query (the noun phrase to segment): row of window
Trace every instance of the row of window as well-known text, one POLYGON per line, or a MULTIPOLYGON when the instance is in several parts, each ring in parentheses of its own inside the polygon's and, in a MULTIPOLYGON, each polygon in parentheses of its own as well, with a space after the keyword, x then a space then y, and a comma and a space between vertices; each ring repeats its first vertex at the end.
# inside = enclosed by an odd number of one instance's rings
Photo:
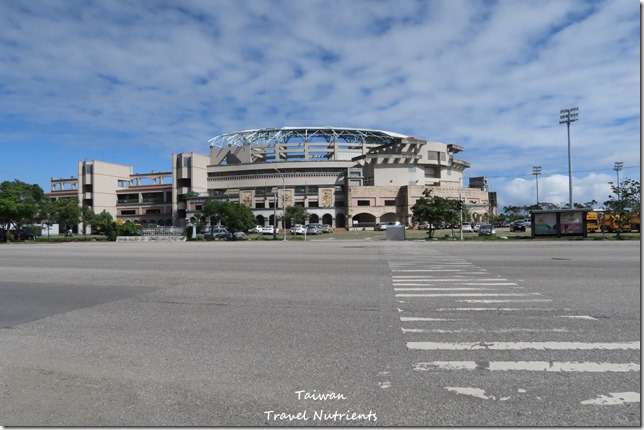
MULTIPOLYGON (((137 210, 135 209, 131 209, 129 210, 121 210, 120 213, 122 215, 137 215, 137 210)), ((162 213, 161 209, 146 209, 145 212, 146 216, 148 214, 160 214, 162 213)))

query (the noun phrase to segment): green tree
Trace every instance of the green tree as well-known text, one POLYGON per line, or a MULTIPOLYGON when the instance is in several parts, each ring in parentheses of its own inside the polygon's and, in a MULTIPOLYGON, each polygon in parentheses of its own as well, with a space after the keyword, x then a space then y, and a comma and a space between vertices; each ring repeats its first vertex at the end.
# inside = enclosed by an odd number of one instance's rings
POLYGON ((618 228, 616 237, 620 238, 620 234, 623 230, 625 226, 630 224, 633 216, 639 216, 641 209, 641 191, 640 182, 629 178, 627 178, 618 186, 610 182, 613 194, 610 195, 608 200, 603 204, 615 217, 615 221, 618 228))
POLYGON ((117 226, 111 214, 104 209, 101 213, 96 215, 93 226, 99 233, 107 236, 108 240, 115 241, 118 233, 117 230, 117 226))
POLYGON ((411 209, 415 219, 419 222, 426 222, 429 224, 428 235, 431 239, 436 228, 443 224, 457 224, 460 220, 459 202, 438 196, 431 196, 431 190, 427 189, 423 193, 423 197, 419 198, 411 209))
POLYGON ((82 206, 80 213, 80 218, 82 225, 83 231, 83 235, 86 235, 87 227, 90 226, 94 227, 95 221, 97 216, 89 206, 82 206))
POLYGON ((47 235, 48 241, 50 238, 50 228, 54 223, 53 202, 47 197, 43 197, 39 205, 39 209, 35 221, 47 226, 47 235))
POLYGON ((231 232, 240 231, 246 231, 250 229, 255 225, 256 221, 252 212, 247 206, 227 201, 223 202, 214 200, 207 200, 202 207, 202 216, 209 220, 211 225, 225 225, 231 232))
POLYGON ((285 221, 290 221, 291 225, 296 224, 304 224, 305 220, 309 218, 309 214, 303 206, 295 205, 294 206, 290 206, 286 208, 284 216, 285 221))
POLYGON ((44 198, 44 192, 40 186, 36 184, 28 184, 18 180, 0 182, 0 224, 7 230, 15 229, 19 230, 25 225, 35 222, 41 203, 44 198))
POLYGON ((53 205, 54 220, 65 227, 66 230, 80 223, 81 215, 81 210, 79 206, 77 197, 70 198, 64 198, 56 200, 53 205))

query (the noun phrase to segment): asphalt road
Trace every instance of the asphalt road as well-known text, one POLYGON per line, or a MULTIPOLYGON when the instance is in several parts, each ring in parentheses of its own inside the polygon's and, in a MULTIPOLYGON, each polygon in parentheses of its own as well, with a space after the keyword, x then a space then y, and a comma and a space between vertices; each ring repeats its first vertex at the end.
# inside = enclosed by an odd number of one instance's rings
POLYGON ((0 425, 11 426, 262 426, 640 426, 640 242, 558 241, 478 242, 319 241, 306 242, 96 243, 20 244, 0 246, 0 425))

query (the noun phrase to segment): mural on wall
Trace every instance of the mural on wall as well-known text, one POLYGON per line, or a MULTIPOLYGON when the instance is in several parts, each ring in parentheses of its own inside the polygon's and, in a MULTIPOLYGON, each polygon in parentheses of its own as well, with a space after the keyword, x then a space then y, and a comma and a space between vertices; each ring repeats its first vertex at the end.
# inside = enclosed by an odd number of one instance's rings
POLYGON ((242 197, 242 204, 250 208, 252 207, 252 193, 250 192, 243 192, 242 197))
POLYGON ((287 207, 292 206, 292 197, 291 190, 280 190, 282 203, 282 207, 287 207))
POLYGON ((323 189, 322 192, 322 197, 321 199, 322 203, 322 207, 331 207, 333 204, 333 193, 331 189, 323 189))

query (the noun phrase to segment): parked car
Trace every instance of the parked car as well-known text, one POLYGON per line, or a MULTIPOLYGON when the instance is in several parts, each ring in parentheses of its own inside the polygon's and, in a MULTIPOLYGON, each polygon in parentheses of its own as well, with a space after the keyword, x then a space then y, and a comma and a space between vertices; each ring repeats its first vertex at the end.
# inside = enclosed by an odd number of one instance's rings
POLYGON ((481 224, 478 232, 480 237, 481 236, 493 236, 496 234, 496 230, 494 228, 491 224, 481 224))
POLYGON ((249 233, 261 233, 262 227, 261 225, 256 225, 255 227, 249 230, 249 233))
POLYGON ((419 229, 422 230, 429 230, 431 226, 431 224, 427 222, 423 222, 419 225, 419 229))
POLYGON ((290 230, 291 234, 298 235, 302 235, 306 233, 306 226, 305 226, 301 224, 295 224, 290 230))
POLYGON ((481 226, 481 223, 476 223, 475 225, 474 223, 472 227, 474 232, 478 232, 481 226))
POLYGON ((279 227, 269 226, 263 226, 261 230, 261 234, 265 235, 268 234, 275 234, 279 233, 279 227))
POLYGON ((319 226, 316 224, 312 224, 307 227, 306 232, 307 235, 316 235, 321 234, 321 230, 319 226))
POLYGON ((526 231, 526 225, 522 222, 524 221, 516 221, 510 225, 510 230, 511 232, 515 232, 519 231, 524 232, 526 231))
POLYGON ((379 231, 384 231, 390 226, 396 225, 400 225, 400 223, 398 222, 385 222, 383 223, 378 223, 374 228, 374 230, 379 231))
POLYGON ((214 227, 207 231, 204 235, 206 240, 232 240, 233 236, 226 228, 222 227, 214 227))
POLYGON ((334 231, 334 230, 331 225, 327 224, 322 224, 321 228, 320 229, 322 233, 333 233, 334 231))
POLYGON ((472 233, 473 231, 471 224, 463 224, 461 227, 461 231, 464 232, 468 232, 472 233))
POLYGON ((246 237, 245 233, 241 231, 237 231, 232 234, 233 240, 244 240, 246 237))

